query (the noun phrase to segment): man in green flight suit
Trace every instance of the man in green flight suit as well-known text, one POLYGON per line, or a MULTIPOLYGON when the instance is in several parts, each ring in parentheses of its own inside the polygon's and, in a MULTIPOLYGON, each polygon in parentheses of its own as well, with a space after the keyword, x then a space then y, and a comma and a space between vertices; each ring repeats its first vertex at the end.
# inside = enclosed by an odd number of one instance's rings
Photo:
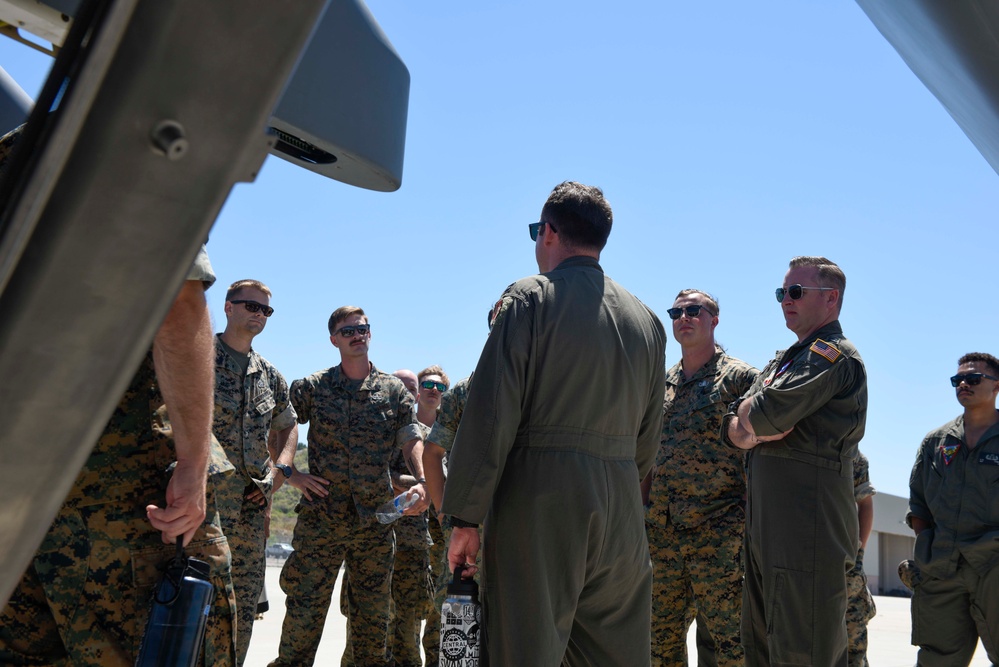
POLYGON ((928 667, 969 665, 980 636, 991 664, 999 664, 999 487, 999 412, 995 408, 999 391, 999 359, 989 353, 968 353, 960 358, 957 374, 950 379, 964 414, 928 434, 921 445, 910 478, 909 510, 905 519, 917 535, 913 555, 918 575, 912 578, 912 644, 919 646, 917 663, 928 667))
POLYGON ((858 351, 843 334, 838 320, 846 281, 844 271, 825 257, 797 257, 792 259, 782 287, 775 290, 788 328, 799 337, 796 343, 778 355, 763 369, 750 391, 734 405, 735 412, 727 415, 721 431, 736 447, 752 450, 748 458, 748 502, 742 635, 746 665, 819 665, 845 667, 849 663, 846 624, 846 574, 855 564, 859 534, 853 479, 853 460, 865 429, 867 402, 866 372, 858 351))
POLYGON ((639 484, 653 464, 661 433, 666 334, 656 314, 604 274, 598 260, 612 227, 611 209, 600 189, 568 181, 555 187, 543 208, 540 221, 529 226, 540 274, 516 282, 504 292, 497 315, 474 374, 462 420, 449 460, 442 510, 453 518, 448 564, 474 563, 479 547, 477 524, 484 521, 482 591, 486 631, 485 651, 489 664, 546 666, 586 664, 644 666, 650 665, 651 570, 639 484))

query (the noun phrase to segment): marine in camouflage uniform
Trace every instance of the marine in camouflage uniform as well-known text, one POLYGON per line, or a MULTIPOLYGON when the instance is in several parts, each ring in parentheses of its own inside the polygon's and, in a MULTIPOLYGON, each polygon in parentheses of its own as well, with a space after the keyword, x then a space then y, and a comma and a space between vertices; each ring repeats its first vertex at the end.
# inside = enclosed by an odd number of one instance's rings
MULTIPOLYGON (((438 461, 442 462, 450 451, 465 407, 471 376, 459 381, 443 395, 437 418, 425 441, 424 456, 424 470, 429 477, 431 468, 438 461)), ((445 600, 447 585, 452 579, 447 562, 446 548, 451 532, 450 523, 447 515, 438 515, 442 538, 442 561, 435 564, 436 578, 434 588, 434 599, 431 612, 428 616, 423 642, 427 667, 434 667, 438 664, 440 645, 440 611, 445 600)), ((444 480, 445 472, 443 467, 440 472, 440 481, 444 480)), ((442 496, 443 487, 436 491, 442 496)), ((428 486, 434 479, 428 477, 428 486)))
MULTIPOLYGON (((849 667, 869 667, 866 655, 868 644, 867 624, 877 614, 873 598, 868 587, 868 583, 863 564, 864 547, 867 537, 864 533, 864 521, 858 516, 861 527, 860 542, 855 566, 847 574, 847 600, 846 619, 849 648, 849 667)), ((868 504, 877 492, 870 482, 868 459, 859 450, 854 460, 854 493, 859 512, 862 505, 868 504)), ((871 506, 871 518, 874 510, 871 506)))
MULTIPOLYGON (((357 328, 368 324, 362 310, 351 307, 336 310, 330 320, 331 341, 341 350, 341 364, 292 383, 291 400, 300 423, 309 423, 308 448, 310 474, 330 481, 327 497, 300 500, 293 542, 294 550, 282 569, 280 584, 286 595, 286 609, 278 658, 270 665, 312 665, 321 637, 339 568, 344 563, 350 583, 350 648, 357 665, 388 664, 387 638, 391 577, 395 544, 392 526, 377 523, 374 510, 394 497, 388 468, 396 448, 413 448, 421 439, 412 397, 399 379, 381 372, 367 361, 368 332, 357 328), (356 368, 363 361, 368 375, 358 380, 351 379, 345 366, 356 368)), ((412 488, 424 494, 421 484, 412 488)), ((415 473, 422 476, 422 465, 415 473)))
MULTIPOLYGON (((147 505, 164 506, 170 474, 177 458, 170 425, 150 351, 141 364, 7 606, 0 613, 0 665, 71 665, 75 667, 124 667, 134 665, 148 618, 153 590, 176 551, 175 546, 162 543, 162 535, 147 519, 147 505)), ((235 601, 230 576, 230 553, 216 510, 213 483, 233 471, 214 438, 207 463, 209 476, 205 518, 184 553, 208 563, 215 596, 209 613, 201 665, 232 666, 235 656, 234 617, 235 601)), ((215 279, 203 250, 188 280, 211 284, 215 279)))
MULTIPOLYGON (((428 617, 433 601, 434 583, 430 567, 429 550, 432 543, 426 513, 415 516, 403 516, 392 523, 396 541, 396 548, 392 574, 391 595, 391 617, 388 643, 395 667, 422 667, 423 660, 420 654, 420 632, 423 619, 428 617)), ((348 576, 345 571, 341 592, 341 612, 348 618, 346 628, 347 641, 340 667, 351 667, 355 666, 351 646, 350 604, 353 597, 348 576)), ((390 469, 394 480, 410 474, 401 448, 394 453, 390 469)), ((431 429, 418 422, 422 437, 426 436, 431 429)), ((400 493, 400 486, 396 484, 393 491, 400 493)))
POLYGON ((683 667, 687 665, 687 631, 696 615, 699 631, 713 638, 714 656, 698 654, 700 664, 731 666, 743 664, 740 630, 743 569, 741 564, 746 486, 743 453, 727 446, 719 437, 721 422, 729 404, 747 391, 759 371, 727 354, 715 344, 713 332, 718 320, 718 301, 700 290, 682 290, 668 313, 673 322, 673 335, 680 343, 685 358, 666 372, 662 438, 650 485, 646 523, 653 566, 652 625, 652 665, 683 667), (689 378, 683 368, 690 368, 689 378))
POLYGON ((296 430, 296 415, 290 403, 287 383, 275 367, 248 345, 263 328, 267 317, 259 305, 269 306, 270 290, 257 281, 240 281, 229 287, 225 308, 228 323, 226 330, 215 338, 215 402, 213 430, 237 472, 220 491, 219 500, 222 525, 232 551, 232 577, 237 599, 237 664, 242 665, 246 658, 266 571, 266 516, 276 473, 287 478, 274 467, 268 448, 268 437, 273 432, 281 444, 296 430), (252 312, 232 300, 250 299, 257 311, 252 312))

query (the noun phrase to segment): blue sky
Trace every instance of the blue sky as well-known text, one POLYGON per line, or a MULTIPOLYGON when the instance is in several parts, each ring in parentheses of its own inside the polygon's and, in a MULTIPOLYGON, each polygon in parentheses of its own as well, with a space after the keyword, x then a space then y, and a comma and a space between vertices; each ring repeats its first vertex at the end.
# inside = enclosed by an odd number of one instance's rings
MULTIPOLYGON (((866 360, 870 395, 867 435, 860 446, 871 460, 872 482, 883 491, 907 496, 908 472, 923 434, 960 413, 948 381, 961 354, 975 350, 997 353, 993 229, 999 186, 998 176, 855 4, 776 0, 766 3, 605 2, 545 0, 478 3, 370 0, 369 7, 409 68, 412 78, 404 182, 398 193, 372 193, 334 182, 270 157, 255 183, 238 185, 219 216, 208 247, 220 282, 208 297, 220 330, 225 285, 240 278, 258 278, 272 287, 276 312, 254 346, 292 380, 339 362, 325 327, 331 310, 346 303, 363 306, 373 324, 372 361, 383 370, 441 364, 455 381, 473 370, 486 333, 486 311, 508 284, 537 270, 527 230, 554 184, 569 179, 601 186, 615 210, 615 227, 601 261, 607 273, 664 316, 678 290, 689 287, 709 290, 722 302, 718 338, 732 354, 760 367, 792 341, 773 295, 792 255, 822 254, 839 263, 849 277, 841 323, 866 360)), ((50 60, 6 39, 0 41, 0 63, 34 98, 50 60)), ((679 361, 679 346, 670 340, 667 364, 679 361)))

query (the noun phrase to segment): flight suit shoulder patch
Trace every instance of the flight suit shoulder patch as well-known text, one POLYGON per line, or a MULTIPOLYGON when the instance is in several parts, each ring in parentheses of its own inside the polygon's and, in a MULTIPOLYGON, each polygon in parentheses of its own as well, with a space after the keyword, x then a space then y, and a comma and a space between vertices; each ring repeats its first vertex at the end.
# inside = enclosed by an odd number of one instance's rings
POLYGON ((816 339, 809 348, 809 351, 814 352, 827 360, 831 363, 835 363, 842 354, 840 350, 830 343, 821 339, 816 339))

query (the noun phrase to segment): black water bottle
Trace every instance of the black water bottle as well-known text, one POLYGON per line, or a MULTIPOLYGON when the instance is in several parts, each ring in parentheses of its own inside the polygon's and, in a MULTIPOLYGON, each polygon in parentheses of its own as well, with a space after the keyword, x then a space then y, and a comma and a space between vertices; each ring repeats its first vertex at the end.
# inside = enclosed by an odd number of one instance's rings
POLYGON ((135 667, 196 667, 200 657, 207 619, 214 595, 214 585, 209 581, 210 567, 207 563, 191 558, 184 558, 182 540, 177 538, 177 555, 170 563, 155 591, 149 618, 135 667))
POLYGON ((478 595, 478 584, 472 579, 463 579, 461 575, 465 569, 465 565, 457 565, 454 570, 452 582, 448 584, 446 600, 442 606, 440 638, 439 667, 477 667, 479 663, 481 644, 482 615, 478 595))

